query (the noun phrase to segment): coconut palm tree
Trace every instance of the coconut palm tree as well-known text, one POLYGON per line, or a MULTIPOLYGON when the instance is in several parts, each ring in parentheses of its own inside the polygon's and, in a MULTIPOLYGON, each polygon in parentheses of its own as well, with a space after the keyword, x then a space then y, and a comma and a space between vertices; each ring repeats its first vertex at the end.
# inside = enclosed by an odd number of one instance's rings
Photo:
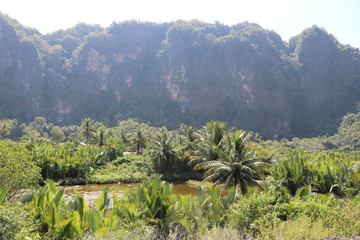
POLYGON ((170 172, 177 171, 178 169, 178 165, 177 167, 178 161, 177 152, 175 149, 173 142, 173 136, 169 134, 167 130, 164 128, 162 128, 160 133, 159 133, 150 153, 152 159, 154 163, 156 171, 160 173, 170 172))
POLYGON ((192 155, 188 164, 192 166, 204 162, 217 159, 218 157, 217 153, 214 150, 216 147, 221 148, 224 140, 224 136, 228 133, 225 129, 226 129, 226 123, 213 121, 208 123, 205 127, 196 133, 196 140, 192 144, 195 150, 193 151, 192 155))
POLYGON ((176 148, 177 153, 178 157, 178 164, 177 164, 179 172, 184 173, 189 176, 190 173, 193 177, 198 176, 198 174, 194 174, 194 172, 189 164, 190 158, 195 150, 195 143, 196 139, 195 130, 190 126, 185 126, 183 123, 180 127, 180 134, 175 136, 176 148))
POLYGON ((185 145, 186 147, 191 145, 195 140, 196 139, 195 132, 192 126, 186 126, 185 124, 181 124, 179 128, 180 137, 179 140, 180 144, 185 145))
POLYGON ((93 125, 93 120, 90 118, 85 118, 84 120, 83 118, 80 128, 80 136, 84 137, 86 140, 87 144, 90 144, 93 138, 94 134, 96 131, 93 125))
POLYGON ((195 132, 192 126, 187 126, 183 124, 181 124, 179 132, 180 133, 175 135, 179 137, 176 139, 177 144, 181 146, 181 151, 184 152, 190 152, 194 150, 194 145, 196 138, 195 132))
POLYGON ((248 191, 248 185, 253 185, 261 187, 261 186, 257 180, 261 180, 260 173, 266 164, 266 160, 258 159, 254 156, 254 152, 250 150, 246 143, 247 140, 245 131, 240 130, 233 133, 228 133, 225 138, 224 145, 222 146, 214 146, 212 150, 216 154, 216 159, 206 159, 206 160, 196 164, 194 167, 195 170, 199 170, 204 169, 206 177, 203 181, 210 181, 216 184, 223 183, 227 187, 239 185, 242 194, 246 194, 248 191))
POLYGON ((135 147, 136 152, 138 155, 142 154, 142 150, 146 148, 147 140, 144 129, 142 128, 138 128, 137 132, 132 142, 135 147))
POLYGON ((111 134, 110 133, 110 132, 103 127, 99 129, 98 130, 93 136, 93 142, 97 144, 100 147, 106 146, 108 143, 109 138, 111 134))

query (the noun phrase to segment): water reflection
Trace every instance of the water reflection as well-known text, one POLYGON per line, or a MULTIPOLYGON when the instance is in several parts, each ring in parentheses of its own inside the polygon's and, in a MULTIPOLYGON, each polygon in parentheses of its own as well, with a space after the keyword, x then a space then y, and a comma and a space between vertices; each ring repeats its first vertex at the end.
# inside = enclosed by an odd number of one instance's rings
MULTIPOLYGON (((115 192, 118 198, 122 198, 124 191, 128 191, 135 190, 139 183, 123 184, 119 184, 115 183, 113 184, 95 184, 81 185, 59 186, 59 188, 65 189, 66 199, 70 199, 73 194, 73 189, 77 189, 80 195, 84 196, 84 197, 89 205, 93 205, 94 201, 100 196, 103 191, 104 187, 109 187, 109 190, 115 192)), ((173 188, 172 193, 179 195, 184 195, 188 194, 192 195, 196 195, 198 188, 197 186, 189 184, 173 184, 173 188)), ((110 194, 111 199, 113 194, 110 194)))

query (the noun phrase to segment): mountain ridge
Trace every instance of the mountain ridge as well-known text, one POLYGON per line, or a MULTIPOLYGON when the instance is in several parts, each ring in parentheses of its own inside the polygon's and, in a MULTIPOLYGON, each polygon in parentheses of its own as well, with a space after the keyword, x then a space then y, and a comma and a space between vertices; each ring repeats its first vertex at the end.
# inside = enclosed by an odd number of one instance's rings
POLYGON ((198 126, 210 120, 228 121, 229 125, 259 132, 266 137, 314 136, 335 131, 342 116, 356 108, 360 101, 360 68, 359 49, 340 44, 331 34, 316 26, 307 29, 287 42, 282 41, 277 33, 262 28, 258 25, 245 22, 230 27, 219 23, 211 24, 195 20, 158 24, 133 21, 114 23, 106 29, 96 25, 79 24, 72 28, 43 35, 33 29, 27 29, 2 15, 0 19, 0 52, 7 53, 0 55, 0 78, 1 90, 0 118, 18 118, 23 121, 31 121, 36 116, 43 116, 53 122, 60 124, 78 123, 83 117, 90 117, 108 124, 115 124, 118 120, 133 117, 143 121, 175 128, 182 122, 198 126), (19 106, 19 113, 10 107, 15 104, 19 106), (6 45, 8 41, 17 44, 6 45))

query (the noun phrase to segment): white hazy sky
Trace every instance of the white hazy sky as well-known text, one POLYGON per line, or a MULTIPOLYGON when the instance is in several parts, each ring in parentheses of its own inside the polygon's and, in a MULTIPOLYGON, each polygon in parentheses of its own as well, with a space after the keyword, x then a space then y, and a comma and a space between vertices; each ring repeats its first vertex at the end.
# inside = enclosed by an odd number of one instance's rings
POLYGON ((0 0, 0 12, 5 13, 14 18, 24 25, 38 29, 42 34, 71 27, 80 22, 99 24, 105 27, 109 26, 112 22, 116 22, 133 19, 142 21, 161 22, 167 22, 180 19, 197 19, 211 23, 217 21, 229 25, 240 23, 244 21, 255 22, 264 28, 276 31, 285 40, 300 33, 306 28, 316 25, 323 27, 343 44, 348 44, 360 48, 360 0, 60 0, 0 0))

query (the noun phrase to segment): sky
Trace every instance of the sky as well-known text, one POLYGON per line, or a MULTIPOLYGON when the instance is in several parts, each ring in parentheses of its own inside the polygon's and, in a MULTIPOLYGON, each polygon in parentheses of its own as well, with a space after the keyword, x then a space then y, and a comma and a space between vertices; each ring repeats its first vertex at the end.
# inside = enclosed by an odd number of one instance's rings
POLYGON ((332 34, 343 44, 349 44, 354 47, 360 48, 360 0, 60 0, 0 0, 0 11, 19 21, 23 25, 35 28, 43 34, 72 27, 80 22, 92 24, 99 24, 106 28, 113 22, 118 22, 129 20, 149 21, 158 23, 174 21, 180 19, 186 20, 197 19, 210 23, 218 21, 229 26, 246 21, 256 23, 264 28, 273 30, 279 34, 283 40, 288 41, 290 37, 298 35, 305 29, 314 25, 325 28, 325 30, 332 34))

